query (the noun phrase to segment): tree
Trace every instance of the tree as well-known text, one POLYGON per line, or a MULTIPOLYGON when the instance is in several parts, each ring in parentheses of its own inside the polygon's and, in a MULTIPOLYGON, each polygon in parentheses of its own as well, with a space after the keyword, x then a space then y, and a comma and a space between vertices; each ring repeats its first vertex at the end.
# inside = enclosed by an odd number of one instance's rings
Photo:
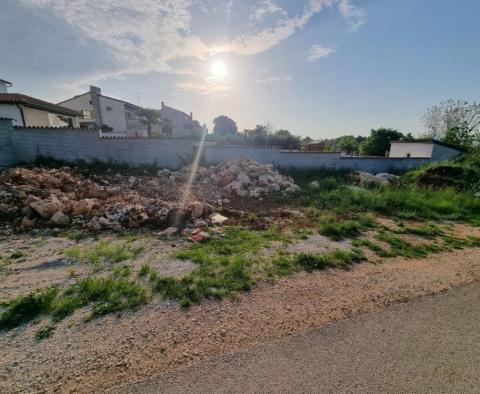
POLYGON ((156 124, 160 124, 162 119, 161 116, 160 110, 156 109, 148 108, 142 108, 137 111, 137 115, 141 123, 145 125, 147 129, 147 133, 149 138, 153 137, 152 136, 152 126, 156 124))
POLYGON ((228 136, 232 136, 238 133, 238 129, 236 124, 232 119, 227 116, 223 115, 221 115, 216 118, 213 121, 214 124, 213 133, 217 135, 228 136))
POLYGON ((376 129, 372 129, 370 135, 361 145, 360 149, 363 154, 375 156, 385 156, 390 149, 390 142, 396 140, 402 139, 404 136, 402 133, 394 129, 388 128, 380 128, 376 129))
POLYGON ((474 102, 470 104, 467 101, 450 99, 441 103, 437 106, 433 106, 427 110, 423 117, 425 127, 427 132, 425 136, 443 140, 446 136, 447 132, 452 129, 470 130, 470 133, 474 135, 480 131, 480 103, 474 102))
POLYGON ((268 144, 270 145, 279 146, 286 149, 300 149, 301 141, 300 136, 295 136, 289 131, 285 129, 280 129, 276 131, 270 136, 269 135, 269 140, 268 144))
POLYGON ((267 141, 268 131, 266 127, 262 125, 256 125, 255 129, 245 129, 244 132, 248 143, 257 146, 263 146, 267 145, 267 141))
POLYGON ((332 152, 345 152, 351 154, 360 152, 360 147, 362 142, 366 140, 366 137, 360 136, 347 135, 343 136, 337 138, 326 141, 325 147, 325 151, 332 152))
POLYGON ((468 125, 467 122, 462 122, 460 125, 454 126, 449 129, 445 134, 443 141, 463 148, 469 150, 473 148, 479 141, 478 136, 468 125))

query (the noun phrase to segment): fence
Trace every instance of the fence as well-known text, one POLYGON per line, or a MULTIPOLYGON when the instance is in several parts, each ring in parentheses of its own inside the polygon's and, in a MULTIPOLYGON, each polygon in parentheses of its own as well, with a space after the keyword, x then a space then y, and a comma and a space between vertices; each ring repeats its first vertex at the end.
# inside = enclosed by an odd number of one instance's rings
MULTIPOLYGON (((163 168, 177 169, 191 162, 198 145, 192 140, 167 139, 123 138, 100 138, 98 131, 82 129, 59 128, 13 127, 10 119, 0 119, 0 166, 7 166, 35 160, 39 155, 67 161, 83 160, 88 161, 97 160, 107 162, 109 161, 134 165, 147 164, 155 164, 163 168)), ((401 170, 417 167, 430 161, 428 158, 384 158, 343 156, 339 153, 285 151, 277 147, 224 146, 211 144, 205 144, 202 151, 202 164, 215 165, 222 162, 242 158, 249 158, 265 164, 271 163, 280 168, 327 168, 360 170, 374 173, 401 170)))

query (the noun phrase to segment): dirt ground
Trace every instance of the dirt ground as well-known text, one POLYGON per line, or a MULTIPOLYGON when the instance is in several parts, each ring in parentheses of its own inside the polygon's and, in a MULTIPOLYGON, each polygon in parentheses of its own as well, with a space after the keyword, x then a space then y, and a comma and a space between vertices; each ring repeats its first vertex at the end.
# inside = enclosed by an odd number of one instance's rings
MULTIPOLYGON (((436 254, 423 259, 409 260, 402 258, 386 259, 381 263, 361 263, 346 271, 333 269, 311 273, 302 272, 282 279, 273 284, 264 283, 233 300, 207 301, 186 310, 182 309, 175 303, 156 300, 139 310, 97 319, 88 323, 82 323, 82 310, 61 322, 53 336, 42 341, 37 341, 34 334, 38 327, 34 324, 0 334, 0 346, 2 353, 0 360, 0 393, 27 392, 97 392, 150 376, 220 354, 249 347, 259 342, 282 337, 333 321, 372 311, 391 304, 435 293, 480 280, 480 249, 466 249, 458 251, 436 254)), ((15 264, 16 273, 1 277, 2 297, 14 295, 31 287, 37 287, 47 281, 61 283, 69 280, 69 263, 61 262, 59 249, 72 244, 70 240, 41 241, 19 237, 2 243, 2 248, 25 248, 26 256, 33 256, 15 264), (52 262, 40 269, 34 268, 47 260, 52 262)), ((156 246, 154 254, 160 259, 175 247, 166 241, 162 246, 156 246)), ((464 227, 464 232, 471 233, 471 229, 464 227)))

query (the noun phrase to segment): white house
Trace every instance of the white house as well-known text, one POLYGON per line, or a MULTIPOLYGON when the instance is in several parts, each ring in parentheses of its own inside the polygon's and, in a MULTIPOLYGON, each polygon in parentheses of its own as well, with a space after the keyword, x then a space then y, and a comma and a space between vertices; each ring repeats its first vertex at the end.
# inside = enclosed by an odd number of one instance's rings
MULTIPOLYGON (((160 112, 161 118, 165 119, 171 122, 172 126, 172 137, 177 138, 197 138, 201 135, 204 130, 205 126, 200 125, 199 121, 193 120, 193 116, 191 112, 189 114, 168 106, 167 107, 163 101, 161 103, 161 108, 160 112)), ((155 124, 152 129, 155 131, 155 124)))
POLYGON ((12 119, 13 124, 18 126, 37 127, 79 127, 81 113, 74 110, 19 93, 8 93, 8 88, 12 86, 10 82, 0 79, 0 118, 7 118, 12 119))
POLYGON ((434 160, 444 160, 453 158, 463 153, 462 149, 456 146, 432 139, 419 139, 415 140, 406 140, 392 141, 391 144, 389 156, 391 158, 430 158, 434 160))
POLYGON ((114 136, 146 137, 146 128, 138 119, 137 112, 141 107, 122 100, 102 95, 100 88, 91 86, 88 92, 73 97, 58 104, 70 108, 83 114, 83 118, 80 123, 81 126, 92 127, 100 127, 104 133, 114 136))

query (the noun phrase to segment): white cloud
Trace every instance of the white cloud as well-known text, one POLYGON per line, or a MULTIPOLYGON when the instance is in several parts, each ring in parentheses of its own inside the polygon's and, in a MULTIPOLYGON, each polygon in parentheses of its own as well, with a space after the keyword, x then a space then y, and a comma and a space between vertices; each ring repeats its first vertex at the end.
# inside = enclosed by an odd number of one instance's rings
POLYGON ((279 13, 283 15, 287 15, 283 8, 277 5, 274 0, 264 0, 253 7, 251 13, 249 17, 252 20, 261 21, 267 17, 267 16, 279 13))
POLYGON ((353 5, 350 0, 340 0, 338 7, 340 12, 347 20, 349 24, 352 31, 356 31, 367 22, 367 16, 366 12, 362 9, 353 5))
POLYGON ((206 50, 206 46, 200 39, 190 33, 191 15, 189 11, 190 0, 106 0, 102 1, 94 0, 21 0, 27 5, 47 8, 59 17, 65 20, 85 36, 103 45, 114 55, 118 62, 120 69, 105 73, 108 76, 120 74, 132 74, 153 71, 172 73, 184 73, 186 70, 177 70, 168 63, 174 59, 188 57, 200 57, 206 50))
POLYGON ((276 83, 284 81, 289 81, 293 78, 290 77, 292 76, 286 75, 282 76, 272 76, 257 80, 256 82, 262 84, 269 84, 276 83))
POLYGON ((324 46, 316 44, 311 46, 307 54, 307 60, 311 63, 315 62, 320 59, 328 56, 333 53, 337 52, 337 46, 324 46))
MULTIPOLYGON (((48 10, 68 23, 84 37, 94 41, 101 45, 115 57, 117 65, 112 69, 99 71, 94 75, 81 77, 73 76, 74 82, 77 86, 108 78, 117 78, 123 75, 156 72, 185 75, 197 73, 184 67, 178 68, 174 66, 175 60, 204 59, 217 53, 233 53, 237 55, 253 55, 261 53, 277 45, 305 26, 313 16, 327 7, 336 7, 353 29, 358 29, 367 19, 364 11, 352 5, 350 0, 307 0, 295 15, 290 16, 273 0, 264 0, 250 12, 247 18, 252 17, 255 21, 249 34, 239 34, 228 40, 208 43, 191 32, 192 12, 207 0, 19 0, 24 4, 31 7, 40 7, 48 10), (267 23, 266 27, 259 27, 259 23, 267 23), (266 16, 272 16, 266 21, 266 16)), ((228 4, 220 1, 227 16, 230 15, 233 2, 229 0, 228 4)), ((200 79, 196 86, 202 86, 204 80, 200 79)), ((188 83, 180 88, 192 88, 188 83)))
POLYGON ((229 85, 216 83, 214 81, 207 79, 195 81, 189 81, 179 82, 175 84, 176 90, 177 88, 177 93, 182 92, 193 92, 197 93, 201 95, 224 96, 228 96, 229 92, 231 91, 231 87, 229 85))

